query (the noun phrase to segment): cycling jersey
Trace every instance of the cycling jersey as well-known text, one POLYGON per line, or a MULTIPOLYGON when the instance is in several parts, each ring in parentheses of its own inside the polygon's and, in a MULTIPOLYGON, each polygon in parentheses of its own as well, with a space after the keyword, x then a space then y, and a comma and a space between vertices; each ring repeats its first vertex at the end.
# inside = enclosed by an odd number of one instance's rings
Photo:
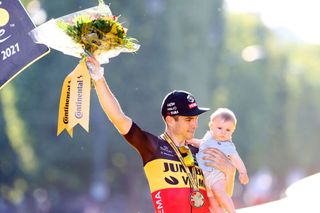
MULTIPOLYGON (((148 132, 141 130, 134 122, 128 133, 124 137, 138 152, 142 158, 144 169, 149 185, 153 203, 156 213, 209 213, 209 204, 204 184, 203 174, 196 161, 195 161, 196 169, 196 180, 198 184, 199 190, 205 197, 205 202, 203 206, 199 208, 194 207, 190 205, 190 194, 193 189, 191 185, 185 169, 184 168, 172 147, 163 139, 159 136, 156 136, 148 132)), ((199 150, 193 146, 189 146, 194 158, 196 160, 195 155, 199 150)))

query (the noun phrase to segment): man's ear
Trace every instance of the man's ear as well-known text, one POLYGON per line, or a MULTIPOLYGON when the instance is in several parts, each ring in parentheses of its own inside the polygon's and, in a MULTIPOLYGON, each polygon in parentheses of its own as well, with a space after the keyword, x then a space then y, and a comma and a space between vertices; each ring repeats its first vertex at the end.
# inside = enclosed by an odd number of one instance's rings
POLYGON ((173 117, 171 116, 166 116, 165 120, 168 126, 172 126, 175 121, 173 117))

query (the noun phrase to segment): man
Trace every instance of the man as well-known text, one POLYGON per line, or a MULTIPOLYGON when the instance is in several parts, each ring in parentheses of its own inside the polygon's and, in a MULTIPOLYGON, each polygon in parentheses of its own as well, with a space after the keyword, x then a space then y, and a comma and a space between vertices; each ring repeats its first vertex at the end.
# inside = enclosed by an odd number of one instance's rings
MULTIPOLYGON (((87 62, 91 76, 94 81, 97 94, 101 105, 104 111, 110 120, 119 132, 139 153, 143 161, 144 170, 149 184, 152 199, 154 207, 157 213, 171 213, 181 212, 206 213, 210 212, 208 199, 205 190, 202 172, 195 161, 194 155, 197 153, 198 149, 192 146, 186 146, 186 141, 193 138, 195 131, 198 126, 198 116, 210 109, 203 108, 199 108, 196 101, 192 95, 185 91, 174 91, 168 94, 164 99, 162 105, 162 115, 166 125, 164 134, 157 136, 143 130, 126 115, 123 112, 117 100, 112 93, 103 76, 103 70, 95 59, 89 56, 87 62)), ((234 168, 226 157, 220 152, 216 150, 208 150, 207 153, 211 154, 205 158, 213 161, 209 165, 221 170, 228 176, 234 174, 234 168)))

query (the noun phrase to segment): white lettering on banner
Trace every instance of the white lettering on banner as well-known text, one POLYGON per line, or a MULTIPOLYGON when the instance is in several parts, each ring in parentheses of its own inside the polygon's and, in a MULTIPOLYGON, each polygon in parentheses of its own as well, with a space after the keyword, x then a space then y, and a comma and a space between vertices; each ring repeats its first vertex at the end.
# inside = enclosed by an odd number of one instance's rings
POLYGON ((163 213, 164 212, 163 208, 161 195, 160 194, 160 190, 155 196, 156 200, 157 210, 158 213, 163 213))
POLYGON ((12 56, 20 51, 19 44, 20 43, 16 43, 13 45, 11 45, 4 50, 1 50, 2 59, 3 61, 12 56))
POLYGON ((5 41, 9 38, 12 36, 10 35, 4 38, 1 38, 5 33, 5 29, 0 29, 0 44, 1 43, 5 41))

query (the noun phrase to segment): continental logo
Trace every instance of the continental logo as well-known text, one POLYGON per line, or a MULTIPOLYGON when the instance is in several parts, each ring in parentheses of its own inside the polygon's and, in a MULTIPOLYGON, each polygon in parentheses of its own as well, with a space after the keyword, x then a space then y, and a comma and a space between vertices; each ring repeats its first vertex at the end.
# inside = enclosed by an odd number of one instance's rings
POLYGON ((77 119, 81 119, 83 116, 82 107, 83 99, 82 101, 83 93, 83 75, 79 75, 81 76, 77 76, 77 94, 76 109, 75 116, 77 119))
MULTIPOLYGON (((148 179, 151 192, 158 190, 169 188, 190 188, 190 181, 186 171, 183 166, 180 162, 171 160, 163 159, 156 159, 146 164, 144 168, 146 175, 148 179)), ((199 167, 196 167, 197 181, 199 188, 205 189, 203 177, 203 173, 199 167)))
POLYGON ((68 124, 69 120, 68 118, 69 114, 69 110, 70 94, 70 86, 71 82, 70 79, 67 83, 67 90, 66 94, 65 105, 63 109, 64 111, 63 122, 64 124, 68 124))

